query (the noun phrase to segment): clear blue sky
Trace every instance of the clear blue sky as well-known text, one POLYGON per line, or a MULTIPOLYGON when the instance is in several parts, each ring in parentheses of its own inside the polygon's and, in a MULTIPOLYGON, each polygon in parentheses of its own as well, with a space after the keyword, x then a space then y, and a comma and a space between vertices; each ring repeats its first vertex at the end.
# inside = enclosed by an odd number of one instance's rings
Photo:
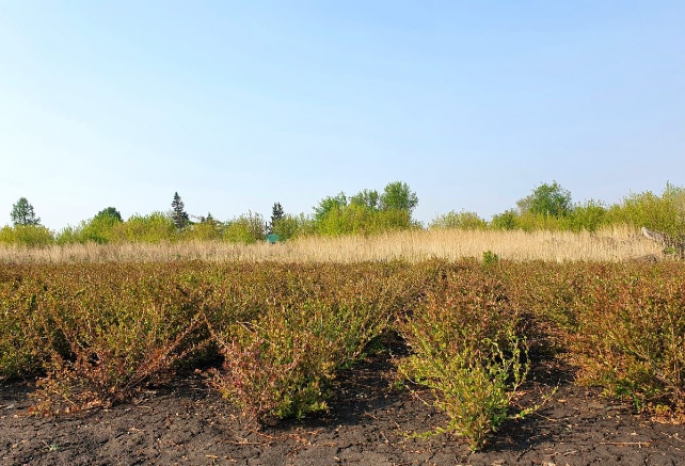
POLYGON ((319 200, 342 191, 350 195, 365 188, 381 190, 389 181, 402 180, 417 192, 420 201, 415 216, 426 223, 438 213, 466 209, 487 217, 512 207, 541 183, 555 180, 572 193, 575 202, 595 198, 612 204, 630 192, 662 191, 667 181, 685 186, 685 2, 679 1, 347 1, 44 1, 0 0, 0 225, 10 223, 11 206, 23 195, 32 203, 45 225, 53 229, 75 224, 112 205, 125 216, 169 210, 175 190, 179 192, 189 213, 226 220, 251 210, 269 216, 274 202, 281 202, 287 213, 310 213, 319 200))

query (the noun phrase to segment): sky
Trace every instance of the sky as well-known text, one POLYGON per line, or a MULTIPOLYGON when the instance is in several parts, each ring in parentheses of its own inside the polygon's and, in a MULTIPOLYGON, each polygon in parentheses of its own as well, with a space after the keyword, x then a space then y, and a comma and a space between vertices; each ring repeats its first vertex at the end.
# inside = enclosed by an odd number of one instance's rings
POLYGON ((512 207, 540 184, 555 181, 571 192, 574 203, 594 199, 611 204, 634 192, 663 192, 667 182, 685 186, 685 1, 672 1, 353 1, 266 1, 0 0, 0 225, 9 224, 12 205, 26 196, 45 226, 55 230, 77 223, 112 205, 124 216, 170 210, 175 191, 181 196, 188 213, 228 220, 250 211, 269 217, 274 202, 280 202, 286 213, 310 214, 321 199, 343 192, 349 195, 396 181, 406 182, 420 199, 414 217, 426 223, 441 213, 472 210, 487 219, 512 207))

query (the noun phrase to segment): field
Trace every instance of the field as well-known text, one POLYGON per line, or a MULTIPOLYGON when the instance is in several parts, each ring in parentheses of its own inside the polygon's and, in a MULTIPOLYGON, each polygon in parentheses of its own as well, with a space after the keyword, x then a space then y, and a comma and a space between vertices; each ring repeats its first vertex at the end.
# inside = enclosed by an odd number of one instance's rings
POLYGON ((626 230, 593 234, 460 232, 412 232, 371 238, 311 239, 293 243, 236 247, 206 243, 147 246, 88 246, 38 250, 4 249, 0 271, 0 464, 596 464, 677 464, 685 460, 685 263, 667 258, 654 263, 639 258, 664 257, 658 247, 626 230))
POLYGON ((413 263, 431 259, 459 260, 465 258, 482 258, 484 252, 491 251, 503 259, 518 261, 539 260, 559 262, 570 261, 602 261, 615 262, 629 260, 651 255, 661 256, 661 247, 639 235, 633 228, 618 227, 592 232, 537 231, 528 233, 521 230, 507 231, 447 229, 400 231, 366 237, 357 235, 338 237, 306 237, 293 241, 271 245, 265 242, 249 245, 222 242, 132 243, 100 245, 94 243, 36 248, 17 246, 0 246, 0 263, 28 263, 111 262, 115 261, 160 262, 195 259, 215 261, 307 263, 305 262, 348 263, 383 260, 401 260, 413 263))

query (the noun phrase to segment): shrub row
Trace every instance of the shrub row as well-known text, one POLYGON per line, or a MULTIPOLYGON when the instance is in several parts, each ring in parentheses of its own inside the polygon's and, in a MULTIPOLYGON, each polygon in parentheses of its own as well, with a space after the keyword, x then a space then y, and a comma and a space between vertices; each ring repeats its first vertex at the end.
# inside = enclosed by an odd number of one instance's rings
POLYGON ((412 355, 399 362, 400 375, 433 390, 436 406, 448 413, 450 424, 441 429, 468 437, 476 449, 512 415, 511 402, 534 360, 527 353, 553 351, 576 366, 580 383, 604 386, 607 395, 631 399, 638 409, 685 414, 685 268, 681 263, 637 264, 569 264, 492 262, 486 265, 473 260, 452 264, 435 260, 416 265, 399 262, 349 264, 222 264, 198 262, 47 265, 10 265, 0 269, 0 379, 38 374, 40 382, 35 411, 47 413, 127 401, 147 384, 167 381, 178 371, 206 367, 209 360, 217 363, 206 373, 209 384, 260 422, 324 410, 338 369, 354 364, 368 342, 389 329, 399 332, 412 348, 412 355))

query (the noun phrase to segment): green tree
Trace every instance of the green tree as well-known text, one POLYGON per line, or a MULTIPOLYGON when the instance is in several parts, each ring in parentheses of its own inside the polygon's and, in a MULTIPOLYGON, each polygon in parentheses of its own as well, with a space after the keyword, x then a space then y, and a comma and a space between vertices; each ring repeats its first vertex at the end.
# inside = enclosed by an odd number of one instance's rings
POLYGON ((172 218, 175 225, 178 230, 182 229, 189 224, 189 218, 188 214, 184 211, 184 204, 181 198, 176 191, 171 205, 172 207, 172 218))
POLYGON ((28 201, 26 198, 22 197, 13 206, 11 213, 11 218, 14 226, 38 226, 40 223, 40 218, 36 217, 33 206, 28 201))
POLYGON ((529 213, 539 215, 558 217, 562 217, 572 212, 573 208, 571 200, 571 193, 563 188, 555 181, 551 184, 543 183, 538 187, 528 196, 518 201, 517 205, 521 214, 529 213))
POLYGON ((272 213, 270 222, 268 228, 268 233, 270 234, 274 233, 274 229, 283 218, 284 216, 284 211, 282 206, 279 202, 275 202, 272 208, 272 213))
POLYGON ((502 213, 494 215, 490 224, 491 227, 495 229, 506 230, 512 230, 516 229, 519 225, 519 219, 520 217, 514 209, 510 209, 502 213))
POLYGON ((249 211, 248 213, 242 215, 236 219, 227 222, 227 225, 223 233, 223 239, 228 242, 250 244, 266 239, 266 233, 264 228, 265 224, 263 215, 249 211))
POLYGON ((91 220, 82 222, 79 229, 80 242, 87 242, 91 241, 100 244, 104 244, 109 243, 112 239, 114 226, 124 222, 118 210, 113 207, 109 207, 97 213, 91 220))
POLYGON ((391 209, 408 211, 410 215, 418 204, 418 198, 415 192, 412 192, 408 184, 400 181, 396 181, 388 184, 384 189, 383 193, 380 197, 380 202, 383 210, 391 210, 391 209))
POLYGON ((350 204, 355 205, 362 206, 369 210, 374 211, 380 209, 380 201, 381 197, 377 190, 372 190, 364 189, 364 190, 355 195, 350 198, 350 204))
POLYGON ((570 221, 570 229, 574 231, 579 231, 583 230, 590 231, 595 231, 606 223, 606 219, 608 210, 602 202, 593 200, 592 199, 584 203, 575 205, 572 213, 569 217, 570 221))
POLYGON ((201 217, 201 223, 213 225, 217 225, 219 222, 214 218, 210 212, 209 211, 206 217, 201 217))
POLYGON ((347 197, 343 191, 336 196, 329 196, 320 201, 319 205, 316 207, 314 207, 315 215, 315 221, 319 222, 325 219, 325 218, 331 211, 336 210, 342 209, 348 205, 348 201, 347 197))
POLYGON ((119 223, 124 222, 120 212, 116 208, 112 207, 108 207, 98 212, 94 218, 94 220, 107 220, 113 223, 119 223))

